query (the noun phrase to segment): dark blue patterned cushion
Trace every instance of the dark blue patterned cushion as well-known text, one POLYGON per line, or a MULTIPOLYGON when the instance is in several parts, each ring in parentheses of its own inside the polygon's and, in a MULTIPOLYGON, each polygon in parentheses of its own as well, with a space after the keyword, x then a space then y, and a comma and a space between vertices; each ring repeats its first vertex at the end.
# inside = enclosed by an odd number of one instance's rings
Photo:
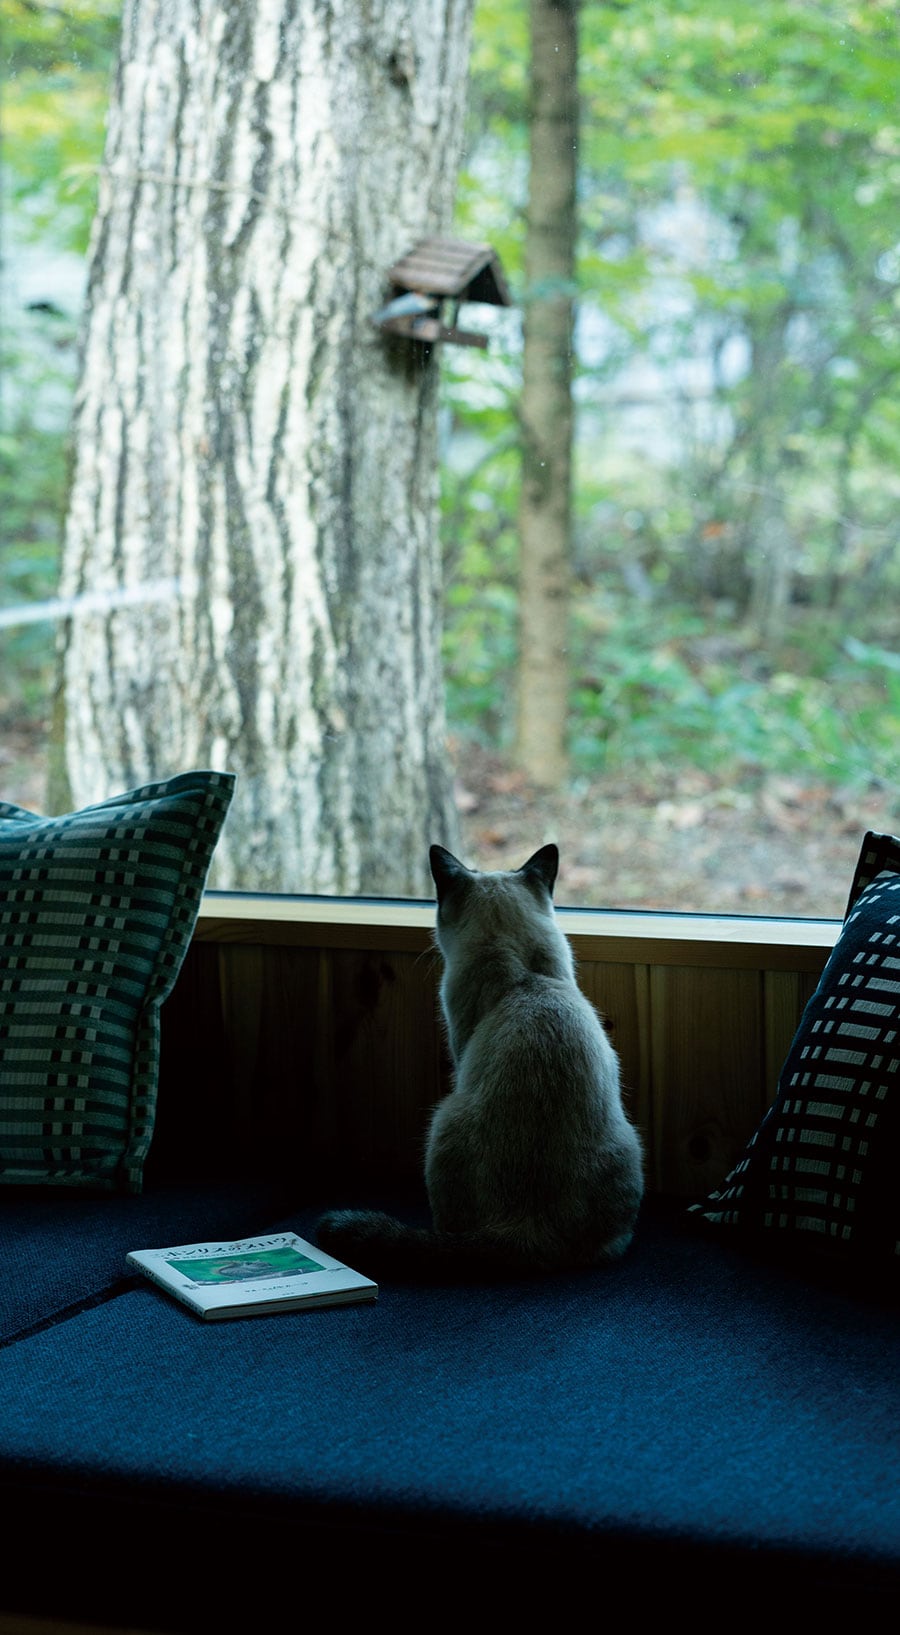
POLYGON ((900 839, 868 832, 863 841, 840 934, 817 987, 805 1009, 780 1076, 775 1101, 723 1185, 690 1210, 703 1221, 788 1248, 824 1247, 850 1261, 900 1268, 900 1187, 897 1180, 900 1158, 900 839))
POLYGON ((0 803, 0 1183, 80 1187, 138 1193, 154 1128, 159 1054, 159 1008, 174 984, 194 927, 210 863, 234 790, 233 774, 195 771, 148 785, 71 814, 43 818, 12 804, 0 803))

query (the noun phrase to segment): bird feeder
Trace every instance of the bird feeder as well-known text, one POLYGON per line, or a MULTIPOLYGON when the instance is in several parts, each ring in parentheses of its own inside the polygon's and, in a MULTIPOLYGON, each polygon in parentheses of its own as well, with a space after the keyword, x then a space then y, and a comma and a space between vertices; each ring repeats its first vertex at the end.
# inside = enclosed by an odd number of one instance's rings
POLYGON ((487 335, 458 327, 461 303, 469 301, 499 306, 513 305, 496 251, 488 244, 472 244, 454 239, 436 237, 423 240, 390 269, 391 298, 373 317, 373 322, 387 332, 427 344, 442 342, 487 348, 487 335))

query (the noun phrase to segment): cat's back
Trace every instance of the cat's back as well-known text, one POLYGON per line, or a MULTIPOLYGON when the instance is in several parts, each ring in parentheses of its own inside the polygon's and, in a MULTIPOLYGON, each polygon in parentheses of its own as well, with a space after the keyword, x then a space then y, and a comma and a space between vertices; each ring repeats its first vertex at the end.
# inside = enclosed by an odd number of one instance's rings
POLYGON ((618 1058, 596 1010, 581 991, 574 976, 558 976, 524 970, 494 999, 473 1031, 464 1057, 467 1081, 505 1085, 514 1078, 526 1095, 530 1085, 534 1093, 558 1104, 563 1097, 593 1096, 618 1089, 618 1058))
POLYGON ((551 896, 558 863, 558 848, 547 844, 517 871, 482 874, 468 869, 442 848, 432 848, 432 866, 438 890, 436 937, 444 962, 440 996, 454 1068, 454 1088, 433 1111, 426 1147, 425 1177, 436 1227, 448 1233, 483 1231, 495 1247, 535 1266, 587 1265, 620 1254, 628 1244, 642 1190, 642 1144, 621 1103, 618 1056, 598 1014, 578 984, 571 947, 556 918, 551 896))

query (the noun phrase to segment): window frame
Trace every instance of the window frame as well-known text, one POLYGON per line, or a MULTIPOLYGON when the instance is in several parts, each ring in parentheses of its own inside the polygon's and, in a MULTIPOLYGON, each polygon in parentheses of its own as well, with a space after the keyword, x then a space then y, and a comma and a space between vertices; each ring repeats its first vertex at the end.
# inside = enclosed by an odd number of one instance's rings
MULTIPOLYGON (((576 959, 607 962, 774 971, 817 971, 823 969, 841 929, 841 921, 630 910, 600 910, 572 907, 557 907, 558 922, 570 940, 576 959)), ((203 942, 241 942, 339 948, 384 949, 399 952, 424 952, 433 946, 435 903, 419 900, 336 898, 208 890, 202 901, 194 938, 203 942)))

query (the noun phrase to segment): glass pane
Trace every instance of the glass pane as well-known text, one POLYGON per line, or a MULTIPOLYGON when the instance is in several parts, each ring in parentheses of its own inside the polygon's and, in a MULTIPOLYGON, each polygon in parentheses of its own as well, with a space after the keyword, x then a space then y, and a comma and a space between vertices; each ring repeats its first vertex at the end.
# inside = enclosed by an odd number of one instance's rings
POLYGON ((6 16, 0 590, 0 795, 36 810, 62 810, 201 763, 235 769, 239 787, 211 884, 252 890, 430 897, 427 844, 437 839, 480 868, 516 866, 549 838, 562 849, 557 901, 591 906, 840 917, 863 831, 896 828, 900 655, 896 510, 900 341, 898 54, 893 6, 666 0, 567 9, 543 0, 475 0, 469 51, 462 7, 423 4, 419 30, 386 5, 378 41, 363 40, 359 6, 337 2, 329 32, 312 4, 186 7, 174 35, 158 5, 99 0, 43 9, 10 1, 6 16), (434 278, 410 254, 452 238, 434 278))

